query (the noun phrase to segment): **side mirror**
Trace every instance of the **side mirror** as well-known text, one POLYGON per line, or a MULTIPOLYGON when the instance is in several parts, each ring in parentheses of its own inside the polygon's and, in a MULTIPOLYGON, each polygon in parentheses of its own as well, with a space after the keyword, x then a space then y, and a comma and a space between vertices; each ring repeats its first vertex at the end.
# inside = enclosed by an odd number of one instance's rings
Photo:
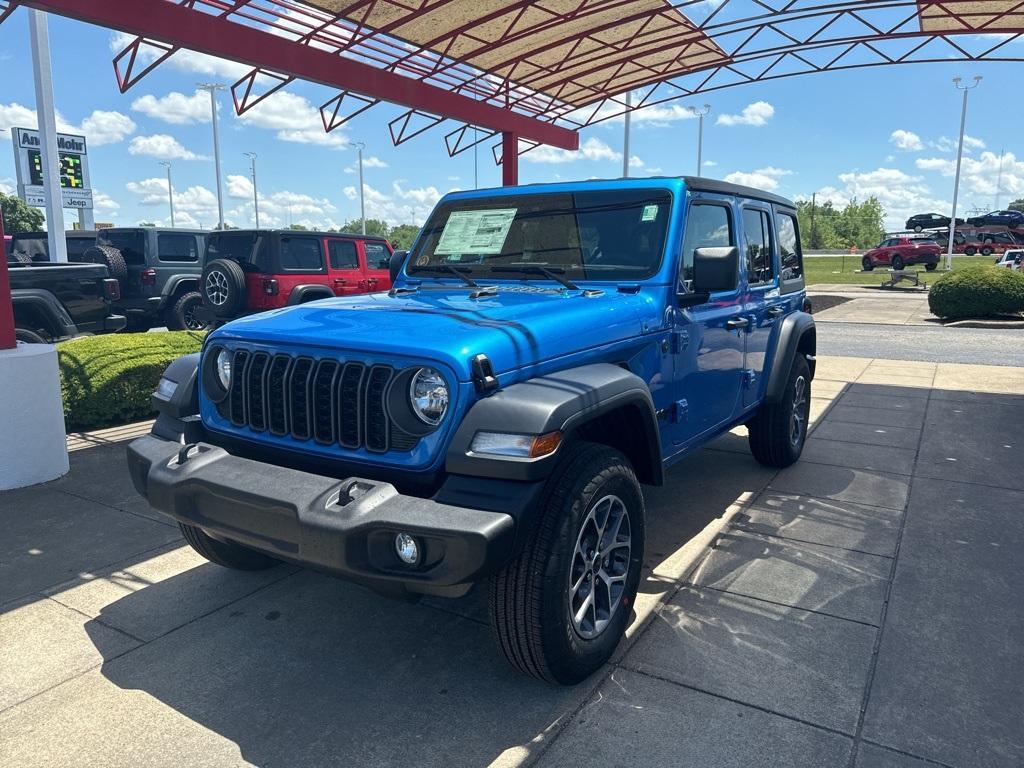
POLYGON ((693 280, 694 292, 700 293, 704 292, 709 293, 735 290, 739 280, 739 249, 735 246, 729 247, 706 247, 696 249, 694 253, 693 280))
POLYGON ((393 284, 397 280, 398 276, 402 269, 405 260, 408 254, 408 250, 395 250, 392 254, 389 261, 389 267, 390 279, 393 284))

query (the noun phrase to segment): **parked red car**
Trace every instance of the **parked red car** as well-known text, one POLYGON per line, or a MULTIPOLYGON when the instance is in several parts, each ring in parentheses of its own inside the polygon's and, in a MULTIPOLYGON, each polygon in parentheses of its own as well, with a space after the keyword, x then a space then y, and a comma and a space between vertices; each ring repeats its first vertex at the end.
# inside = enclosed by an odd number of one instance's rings
POLYGON ((387 240, 380 237, 287 230, 233 230, 210 234, 207 238, 200 289, 195 298, 198 323, 204 325, 216 320, 222 321, 249 314, 334 296, 344 296, 388 290, 391 286, 389 263, 393 248, 387 240))
POLYGON ((913 238, 905 236, 895 236, 883 240, 877 247, 866 252, 862 259, 862 267, 864 271, 871 271, 877 266, 887 266, 894 270, 899 271, 910 265, 923 264, 928 271, 935 270, 941 258, 941 248, 934 240, 923 238, 913 238))

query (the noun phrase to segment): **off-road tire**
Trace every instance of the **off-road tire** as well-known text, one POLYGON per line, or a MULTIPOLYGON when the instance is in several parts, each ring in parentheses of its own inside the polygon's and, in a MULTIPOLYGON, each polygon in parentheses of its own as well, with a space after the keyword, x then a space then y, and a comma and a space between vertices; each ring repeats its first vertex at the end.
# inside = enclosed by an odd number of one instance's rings
POLYGON ((32 256, 22 251, 13 251, 11 255, 11 260, 21 264, 31 265, 33 262, 32 256))
POLYGON ((895 271, 902 271, 905 266, 904 262, 901 256, 897 255, 891 258, 890 264, 891 268, 895 271))
POLYGON ((233 317, 246 306, 246 286, 245 273, 237 263, 229 259, 215 259, 204 267, 201 278, 200 289, 203 300, 218 317, 233 317))
POLYGON ((203 298, 201 293, 197 291, 190 291, 183 294, 177 298, 167 314, 166 323, 169 330, 180 330, 199 331, 206 330, 208 326, 194 317, 194 309, 203 303, 203 298))
POLYGON ((21 341, 27 343, 44 344, 49 343, 46 338, 34 331, 15 327, 15 336, 17 341, 21 341))
POLYGON ((232 569, 249 571, 264 570, 279 564, 278 560, 230 541, 214 539, 197 527, 179 523, 184 538, 195 551, 212 563, 232 569))
POLYGON ((97 245, 85 250, 82 257, 85 262, 105 265, 111 278, 116 279, 123 286, 128 277, 127 265, 120 250, 111 246, 97 245))
POLYGON ((806 440, 811 393, 811 381, 809 365, 803 355, 798 353, 792 366, 782 397, 779 402, 762 404, 756 416, 748 424, 750 450, 757 461, 768 467, 783 468, 795 463, 799 458, 806 440), (802 379, 804 383, 800 432, 797 440, 792 439, 798 382, 802 379))
POLYGON ((925 268, 928 272, 932 272, 936 270, 938 265, 937 263, 926 263, 925 268))
POLYGON ((866 256, 862 258, 862 270, 866 272, 870 272, 874 270, 874 265, 871 259, 866 256))
POLYGON ((514 557, 489 580, 489 619, 501 653, 516 670, 546 682, 567 685, 578 683, 600 668, 613 654, 629 622, 640 577, 644 545, 644 501, 637 479, 626 457, 608 446, 579 441, 564 447, 564 454, 548 481, 535 517, 514 557), (580 534, 592 508, 612 495, 621 501, 628 517, 629 553, 623 564, 625 571, 624 586, 602 632, 588 639, 577 630, 570 612, 571 585, 570 578, 580 534))

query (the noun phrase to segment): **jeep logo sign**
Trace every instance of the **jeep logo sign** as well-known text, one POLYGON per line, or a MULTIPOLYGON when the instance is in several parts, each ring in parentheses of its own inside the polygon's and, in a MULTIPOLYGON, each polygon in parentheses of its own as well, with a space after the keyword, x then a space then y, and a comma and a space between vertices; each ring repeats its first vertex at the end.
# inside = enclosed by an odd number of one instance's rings
MULTIPOLYGON (((78 135, 57 134, 57 171, 59 178, 61 203, 63 207, 88 212, 83 223, 91 229, 93 202, 89 173, 86 137, 78 135)), ((43 148, 39 133, 36 129, 12 127, 11 134, 16 166, 18 196, 27 203, 34 206, 45 206, 48 197, 44 175, 42 152, 43 148)))

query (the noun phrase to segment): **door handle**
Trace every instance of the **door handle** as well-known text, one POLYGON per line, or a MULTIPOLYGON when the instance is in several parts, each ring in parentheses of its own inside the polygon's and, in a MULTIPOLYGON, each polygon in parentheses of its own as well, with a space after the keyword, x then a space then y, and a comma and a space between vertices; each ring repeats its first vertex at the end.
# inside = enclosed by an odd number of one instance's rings
POLYGON ((725 325, 727 330, 736 330, 748 327, 749 325, 749 319, 742 317, 741 317, 728 320, 725 325))
POLYGON ((781 316, 785 313, 785 309, 780 306, 773 306, 767 310, 767 315, 772 318, 776 318, 781 316))
POLYGON ((338 286, 343 286, 347 284, 347 280, 343 279, 335 279, 334 278, 333 283, 338 286))

